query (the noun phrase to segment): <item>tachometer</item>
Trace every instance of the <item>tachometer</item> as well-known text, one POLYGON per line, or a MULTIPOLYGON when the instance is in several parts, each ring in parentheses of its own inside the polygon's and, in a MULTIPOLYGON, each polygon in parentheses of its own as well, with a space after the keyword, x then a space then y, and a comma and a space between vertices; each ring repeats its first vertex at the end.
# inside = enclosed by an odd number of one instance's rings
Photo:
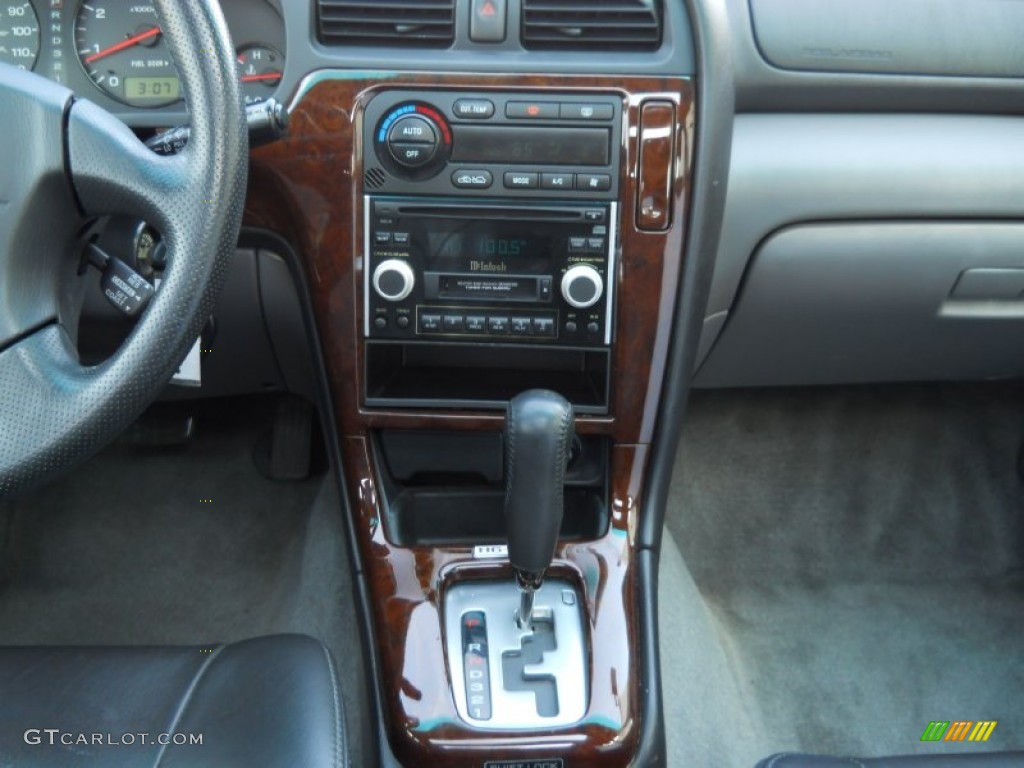
POLYGON ((0 4, 0 61, 25 70, 33 69, 38 55, 40 43, 40 33, 38 20, 34 9, 30 2, 18 2, 10 0, 3 0, 0 4))
POLYGON ((182 97, 179 75, 164 42, 153 6, 145 3, 129 3, 124 0, 85 0, 80 7, 75 22, 75 43, 79 58, 87 74, 100 89, 118 101, 137 107, 156 107, 175 102, 182 97))

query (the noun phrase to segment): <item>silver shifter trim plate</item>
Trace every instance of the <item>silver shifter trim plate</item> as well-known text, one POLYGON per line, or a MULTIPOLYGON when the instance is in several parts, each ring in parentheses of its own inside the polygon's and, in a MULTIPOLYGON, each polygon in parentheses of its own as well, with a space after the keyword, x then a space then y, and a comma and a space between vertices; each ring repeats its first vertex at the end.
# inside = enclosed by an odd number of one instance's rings
POLYGON ((451 686, 458 714, 463 721, 476 728, 491 730, 532 730, 573 725, 585 717, 588 698, 587 654, 580 599, 566 600, 567 595, 577 596, 575 588, 566 580, 546 579, 536 594, 534 619, 550 620, 554 627, 555 649, 545 653, 541 664, 526 666, 526 673, 552 676, 555 680, 558 710, 554 716, 538 715, 535 695, 529 691, 508 691, 504 687, 502 656, 507 651, 521 650, 523 638, 532 632, 518 629, 516 618, 520 600, 518 586, 511 579, 507 581, 469 581, 459 583, 446 590, 444 607, 445 646, 451 677, 451 686), (468 706, 463 653, 461 620, 464 613, 482 611, 486 617, 491 705, 491 718, 484 720, 471 717, 468 706))

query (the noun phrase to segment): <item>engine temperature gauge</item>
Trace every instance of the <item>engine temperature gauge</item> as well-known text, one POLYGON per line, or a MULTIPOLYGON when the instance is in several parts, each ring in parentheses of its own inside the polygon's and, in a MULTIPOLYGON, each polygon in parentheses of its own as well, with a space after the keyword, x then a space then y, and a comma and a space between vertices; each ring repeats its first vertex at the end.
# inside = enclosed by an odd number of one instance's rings
POLYGON ((281 80, 284 66, 284 55, 274 48, 264 43, 256 43, 243 46, 237 51, 237 66, 245 105, 257 104, 270 97, 274 92, 281 80))

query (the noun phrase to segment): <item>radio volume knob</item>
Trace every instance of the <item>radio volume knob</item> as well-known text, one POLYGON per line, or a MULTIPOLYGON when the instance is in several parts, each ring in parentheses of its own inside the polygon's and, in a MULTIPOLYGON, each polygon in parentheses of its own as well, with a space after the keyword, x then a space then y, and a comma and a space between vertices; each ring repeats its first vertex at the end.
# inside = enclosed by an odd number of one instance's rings
POLYGON ((380 297, 389 301, 400 301, 409 296, 415 285, 415 274, 407 262, 399 259, 389 259, 380 263, 373 272, 372 283, 375 290, 380 297))
POLYGON ((566 302, 573 307, 582 309, 590 307, 597 303, 602 296, 604 285, 600 274, 592 265, 579 264, 569 268, 564 275, 561 282, 561 292, 566 302))

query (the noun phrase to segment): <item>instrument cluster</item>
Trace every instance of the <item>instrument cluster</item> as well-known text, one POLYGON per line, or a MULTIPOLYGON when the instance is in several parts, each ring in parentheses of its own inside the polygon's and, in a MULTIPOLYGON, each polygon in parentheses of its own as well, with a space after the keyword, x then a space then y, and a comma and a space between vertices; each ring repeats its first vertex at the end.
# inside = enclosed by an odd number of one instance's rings
MULTIPOLYGON (((35 72, 71 88, 79 95, 93 100, 131 123, 146 124, 145 116, 164 123, 169 116, 184 111, 180 79, 160 30, 159 20, 151 3, 122 0, 0 0, 0 62, 35 72)), ((275 95, 283 74, 285 62, 285 29, 279 0, 219 0, 237 49, 237 71, 246 105, 255 104, 275 95)))

